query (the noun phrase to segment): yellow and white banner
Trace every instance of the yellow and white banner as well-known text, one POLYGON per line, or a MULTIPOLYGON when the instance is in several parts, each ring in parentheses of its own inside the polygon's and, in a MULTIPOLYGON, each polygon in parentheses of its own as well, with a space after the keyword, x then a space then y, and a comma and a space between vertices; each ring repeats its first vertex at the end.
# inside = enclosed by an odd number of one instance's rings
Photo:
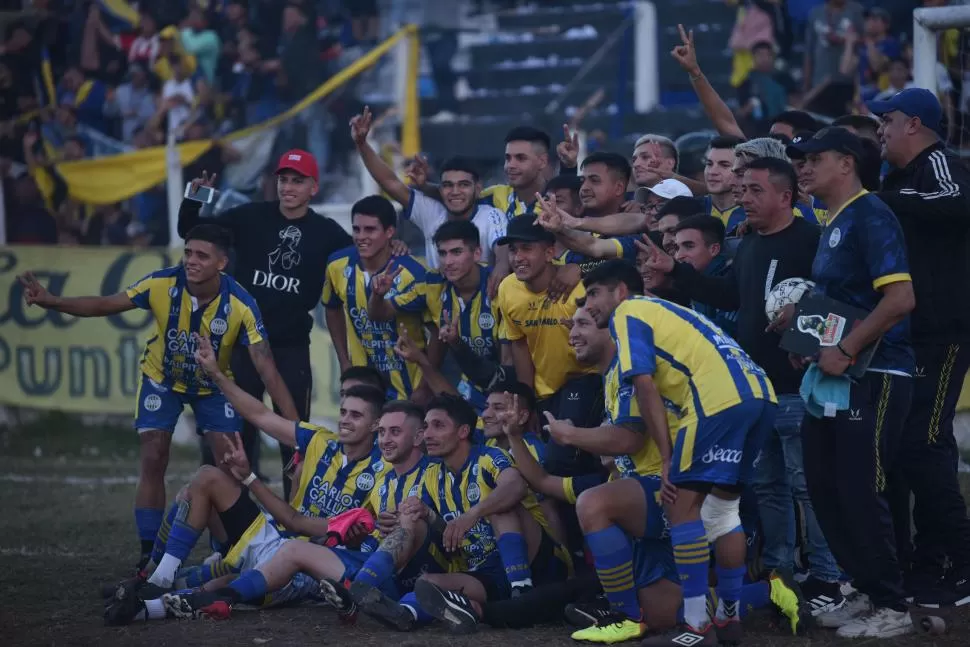
MULTIPOLYGON (((65 296, 109 295, 119 292, 145 275, 180 261, 162 249, 138 251, 120 248, 64 248, 17 246, 0 248, 0 294, 7 296, 0 310, 0 405, 85 413, 133 414, 140 373, 138 365, 146 339, 156 331, 156 323, 148 311, 137 310, 105 318, 82 319, 25 305, 16 275, 30 271, 53 293, 65 296)), ((311 361, 314 385, 311 408, 314 418, 338 418, 339 368, 323 318, 322 308, 318 306, 311 335, 311 361)))

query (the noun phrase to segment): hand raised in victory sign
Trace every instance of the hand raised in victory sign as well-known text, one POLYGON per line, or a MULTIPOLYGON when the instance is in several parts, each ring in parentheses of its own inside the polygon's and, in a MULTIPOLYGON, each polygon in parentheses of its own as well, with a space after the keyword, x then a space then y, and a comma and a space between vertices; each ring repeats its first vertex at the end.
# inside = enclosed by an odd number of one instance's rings
POLYGON ((408 335, 405 325, 401 322, 398 329, 398 338, 394 347, 394 352, 403 360, 407 362, 416 363, 424 356, 423 351, 417 347, 408 335))
POLYGON ((682 44, 673 48, 671 55, 689 75, 696 76, 700 75, 701 71, 697 61, 696 52, 694 41, 693 30, 686 31, 682 25, 678 24, 678 30, 681 38, 682 44))
POLYGON ((444 343, 451 345, 456 344, 459 338, 459 314, 456 309, 452 316, 449 311, 445 310, 442 317, 443 321, 439 329, 439 340, 444 343))
POLYGON ((194 355, 196 361, 209 376, 216 375, 220 370, 215 352, 208 337, 193 332, 193 341, 195 342, 196 348, 194 355))
POLYGON ((352 139, 357 146, 362 146, 366 143, 373 121, 373 116, 370 110, 369 106, 365 106, 362 113, 353 117, 350 122, 351 132, 352 139))
POLYGON ((411 186, 418 187, 422 187, 427 184, 430 173, 430 167, 426 158, 419 154, 412 159, 407 171, 406 175, 410 182, 411 186))
POLYGON ((43 286, 39 282, 30 271, 16 277, 23 287, 24 299, 28 306, 37 305, 46 308, 52 306, 56 301, 57 297, 53 295, 43 286))
POLYGON ((645 264, 646 267, 664 274, 670 274, 674 269, 676 260, 653 242, 649 235, 643 234, 642 240, 635 240, 636 247, 646 253, 645 264))
POLYGON ((239 432, 235 432, 235 434, 225 436, 231 449, 224 454, 222 464, 226 466, 235 478, 240 481, 245 480, 252 472, 239 432))
POLYGON ((215 186, 215 182, 218 174, 213 173, 210 177, 204 169, 201 178, 194 178, 191 182, 190 192, 193 194, 197 192, 201 186, 211 188, 215 186))
POLYGON ((556 151, 562 166, 565 168, 575 168, 577 164, 579 149, 578 133, 571 130, 568 124, 563 124, 564 140, 557 145, 556 151))
POLYGON ((384 271, 374 276, 371 280, 370 288, 371 293, 379 297, 383 297, 390 291, 394 284, 395 279, 399 276, 403 268, 401 266, 391 263, 384 271))
POLYGON ((541 207, 541 212, 537 214, 537 223, 545 229, 554 233, 569 229, 576 229, 579 223, 579 219, 571 215, 556 204, 554 198, 550 196, 548 197, 537 193, 536 197, 541 207))
POLYGON ((503 434, 510 436, 521 437, 525 430, 523 425, 518 421, 519 403, 519 398, 518 394, 511 394, 505 391, 505 407, 503 411, 497 412, 496 416, 502 427, 503 434))

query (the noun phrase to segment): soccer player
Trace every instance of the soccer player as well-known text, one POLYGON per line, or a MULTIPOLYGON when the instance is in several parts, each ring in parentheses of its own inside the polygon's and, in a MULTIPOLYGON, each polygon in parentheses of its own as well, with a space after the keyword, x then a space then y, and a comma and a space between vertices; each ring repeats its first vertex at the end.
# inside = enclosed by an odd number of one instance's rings
POLYGON ((478 195, 481 190, 480 176, 468 159, 453 158, 444 162, 441 168, 440 199, 433 199, 406 185, 372 148, 366 140, 373 120, 369 107, 365 107, 363 113, 351 119, 351 135, 367 171, 388 195, 403 206, 401 217, 414 223, 425 236, 425 254, 429 268, 439 269, 439 259, 434 234, 447 221, 471 221, 480 233, 481 258, 487 264, 495 264, 498 281, 508 274, 508 249, 495 246, 495 242, 505 234, 508 219, 504 211, 479 202, 478 195))
POLYGON ((395 233, 396 213, 390 202, 381 196, 368 196, 354 204, 351 211, 354 245, 333 254, 328 264, 322 299, 326 310, 326 321, 334 344, 341 370, 353 366, 372 365, 380 371, 388 385, 388 396, 392 399, 408 399, 421 385, 422 376, 419 366, 406 363, 394 354, 393 348, 398 336, 398 324, 402 324, 412 338, 423 348, 424 338, 421 313, 423 308, 418 287, 424 280, 426 270, 417 259, 410 256, 393 257, 390 243, 395 233), (375 322, 368 314, 368 306, 376 287, 383 291, 381 295, 397 312, 392 320, 375 322))
MULTIPOLYGON (((776 413, 773 389, 763 371, 732 340, 702 316, 668 302, 635 295, 643 283, 635 269, 621 262, 611 261, 598 268, 584 280, 587 290, 586 308, 599 327, 609 327, 617 347, 618 367, 623 387, 632 387, 650 438, 660 453, 661 491, 684 597, 684 626, 671 633, 646 639, 644 645, 717 644, 706 602, 709 542, 715 544, 719 601, 716 616, 721 639, 736 638, 740 629, 739 611, 746 547, 738 510, 738 497, 776 413)), ((611 563, 628 568, 631 561, 629 551, 611 542, 611 563)))
MULTIPOLYGON (((818 293, 869 312, 868 316, 845 335, 837 345, 822 348, 814 364, 827 376, 842 376, 860 351, 879 341, 864 377, 846 383, 849 407, 830 418, 805 417, 802 426, 805 476, 818 522, 838 563, 853 580, 857 589, 868 596, 873 614, 863 600, 851 600, 840 610, 820 617, 825 626, 839 626, 838 635, 845 637, 892 637, 914 631, 905 600, 901 571, 896 556, 892 518, 885 497, 887 478, 910 407, 915 366, 910 340, 908 315, 916 306, 904 237, 898 220, 882 200, 862 189, 857 166, 864 155, 860 139, 843 128, 831 127, 820 130, 814 137, 789 147, 789 154, 806 159, 802 180, 828 205, 830 215, 818 245, 811 276, 818 293)), ((795 309, 790 305, 776 321, 778 329, 785 329, 795 309)))
POLYGON ((734 148, 745 140, 731 136, 719 136, 712 139, 705 157, 704 178, 708 195, 704 197, 704 213, 719 219, 727 229, 729 222, 734 221, 739 222, 744 220, 743 209, 737 201, 735 186, 737 179, 734 172, 735 153, 734 148))
POLYGON ((508 181, 508 185, 495 185, 485 188, 480 195, 480 201, 504 212, 509 220, 525 214, 534 214, 537 208, 535 196, 543 190, 548 179, 550 140, 548 134, 532 127, 521 126, 511 129, 505 139, 505 155, 504 170, 508 181))
POLYGON ((222 273, 228 263, 230 235, 218 225, 205 224, 187 233, 182 264, 153 272, 122 292, 110 296, 66 297, 50 294, 30 273, 19 277, 26 303, 80 317, 104 317, 139 308, 152 312, 158 332, 148 340, 141 364, 142 377, 137 397, 137 411, 134 423, 140 442, 140 474, 135 496, 135 520, 142 551, 138 571, 147 562, 162 522, 166 498, 164 481, 172 435, 185 404, 190 405, 214 452, 220 456, 228 447, 224 436, 241 430, 242 421, 231 406, 195 362, 193 334, 208 334, 217 350, 219 365, 227 371, 234 346, 245 346, 273 401, 287 419, 298 420, 296 407, 276 367, 263 326, 260 311, 251 295, 230 277, 222 273))

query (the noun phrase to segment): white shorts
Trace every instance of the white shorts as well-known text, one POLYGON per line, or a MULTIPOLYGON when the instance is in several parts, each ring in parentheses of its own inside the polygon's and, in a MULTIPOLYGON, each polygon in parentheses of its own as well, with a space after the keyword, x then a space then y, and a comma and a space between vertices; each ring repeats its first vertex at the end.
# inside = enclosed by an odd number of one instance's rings
POLYGON ((276 529, 273 523, 268 520, 265 514, 260 514, 237 542, 233 546, 225 560, 240 571, 254 569, 269 561, 289 539, 282 537, 276 529))

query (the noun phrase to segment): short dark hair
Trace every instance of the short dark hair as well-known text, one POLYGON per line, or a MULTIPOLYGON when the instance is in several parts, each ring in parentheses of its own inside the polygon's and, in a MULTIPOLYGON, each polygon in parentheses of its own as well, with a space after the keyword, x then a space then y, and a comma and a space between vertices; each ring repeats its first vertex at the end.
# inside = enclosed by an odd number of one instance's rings
POLYGON ((767 41, 758 41, 751 46, 750 50, 752 54, 756 54, 760 50, 768 49, 774 55, 775 51, 774 45, 767 41))
POLYGON ((472 249, 480 247, 480 241, 481 235, 477 226, 472 222, 468 220, 449 220, 444 223, 437 229, 433 235, 432 241, 436 245, 440 244, 446 241, 459 240, 467 245, 472 249))
POLYGON ((723 242, 725 234, 725 226, 720 219, 704 214, 698 214, 689 217, 681 221, 674 230, 674 233, 689 230, 698 230, 701 234, 702 238, 707 245, 719 244, 723 242))
POLYGON ((797 174, 792 164, 782 159, 771 157, 766 157, 762 158, 756 158, 744 166, 744 170, 763 170, 767 171, 771 180, 776 181, 780 180, 786 190, 791 191, 791 206, 794 207, 797 202, 799 193, 798 186, 797 174))
POLYGON ((516 141, 524 141, 539 145, 541 145, 547 153, 551 147, 551 140, 548 134, 541 130, 530 126, 519 126, 510 130, 507 134, 504 141, 506 144, 516 141))
POLYGON ((534 410, 536 403, 536 398, 534 390, 526 384, 516 380, 504 379, 491 385, 488 390, 488 394, 503 393, 508 393, 519 396, 520 402, 524 404, 530 411, 534 410))
POLYGON ((786 147, 792 143, 793 139, 790 137, 782 133, 769 133, 766 137, 776 140, 784 144, 786 147))
POLYGON ((477 183, 480 177, 477 167, 469 158, 461 156, 456 156, 448 159, 441 165, 440 174, 443 178, 444 173, 450 171, 458 171, 467 173, 472 176, 473 181, 477 183))
POLYGON ((385 403, 381 410, 381 415, 396 413, 404 413, 407 418, 414 418, 419 422, 419 426, 423 425, 425 412, 423 407, 412 401, 408 400, 393 400, 385 403))
POLYGON ((656 215, 657 220, 663 217, 671 215, 676 215, 682 219, 705 211, 703 199, 686 196, 677 196, 666 202, 659 210, 656 215))
POLYGON ((602 164, 611 172, 618 175, 623 179, 625 183, 629 182, 632 170, 631 165, 627 158, 617 153, 601 151, 590 154, 585 158, 581 164, 580 169, 584 169, 589 165, 598 163, 602 164))
POLYGON ((735 136, 725 135, 714 136, 710 141, 708 148, 721 150, 724 149, 729 149, 733 150, 735 146, 746 141, 744 138, 735 136))
POLYGON ((378 415, 385 404, 387 399, 384 391, 373 386, 367 385, 356 385, 346 390, 343 394, 343 398, 358 398, 368 403, 371 406, 373 414, 378 415))
POLYGON ((387 198, 379 195, 371 195, 363 198, 354 203, 351 210, 351 219, 357 215, 365 215, 378 218, 383 228, 386 229, 396 226, 397 222, 397 214, 393 205, 387 198))
POLYGON ((212 223, 205 223, 194 226, 185 236, 185 243, 195 240, 207 242, 212 244, 224 254, 228 254, 232 244, 232 236, 230 231, 220 225, 212 223))
POLYGON ((578 195, 583 183, 582 178, 577 175, 558 175, 551 178, 547 183, 545 187, 545 193, 552 192, 559 190, 566 190, 578 195))
POLYGON ((839 117, 833 121, 831 125, 846 128, 850 128, 860 133, 864 132, 868 135, 875 137, 880 127, 880 122, 874 118, 867 115, 852 114, 848 114, 839 117))
POLYGON ((385 392, 387 387, 383 375, 373 366, 366 365, 364 366, 352 366, 347 368, 340 374, 339 381, 341 384, 346 381, 351 380, 359 381, 385 392))
POLYGON ((812 115, 807 112, 800 110, 787 110, 778 114, 771 120, 771 124, 782 123, 791 126, 795 132, 806 131, 810 131, 814 132, 818 130, 818 122, 812 115))
POLYGON ((862 137, 861 142, 863 154, 862 158, 856 160, 857 170, 858 175, 863 188, 869 191, 878 191, 881 185, 882 163, 880 146, 874 141, 868 138, 862 137))
POLYGON ((472 406, 462 398, 452 394, 442 393, 433 397, 426 407, 426 411, 439 410, 444 411, 453 422, 458 426, 468 425, 470 431, 474 431, 477 425, 478 415, 472 406))
POLYGON ((642 277, 637 269, 629 262, 619 259, 612 259, 595 266, 583 279, 583 285, 587 289, 594 285, 602 285, 612 289, 621 283, 625 284, 631 294, 641 296, 644 292, 644 286, 642 277))

